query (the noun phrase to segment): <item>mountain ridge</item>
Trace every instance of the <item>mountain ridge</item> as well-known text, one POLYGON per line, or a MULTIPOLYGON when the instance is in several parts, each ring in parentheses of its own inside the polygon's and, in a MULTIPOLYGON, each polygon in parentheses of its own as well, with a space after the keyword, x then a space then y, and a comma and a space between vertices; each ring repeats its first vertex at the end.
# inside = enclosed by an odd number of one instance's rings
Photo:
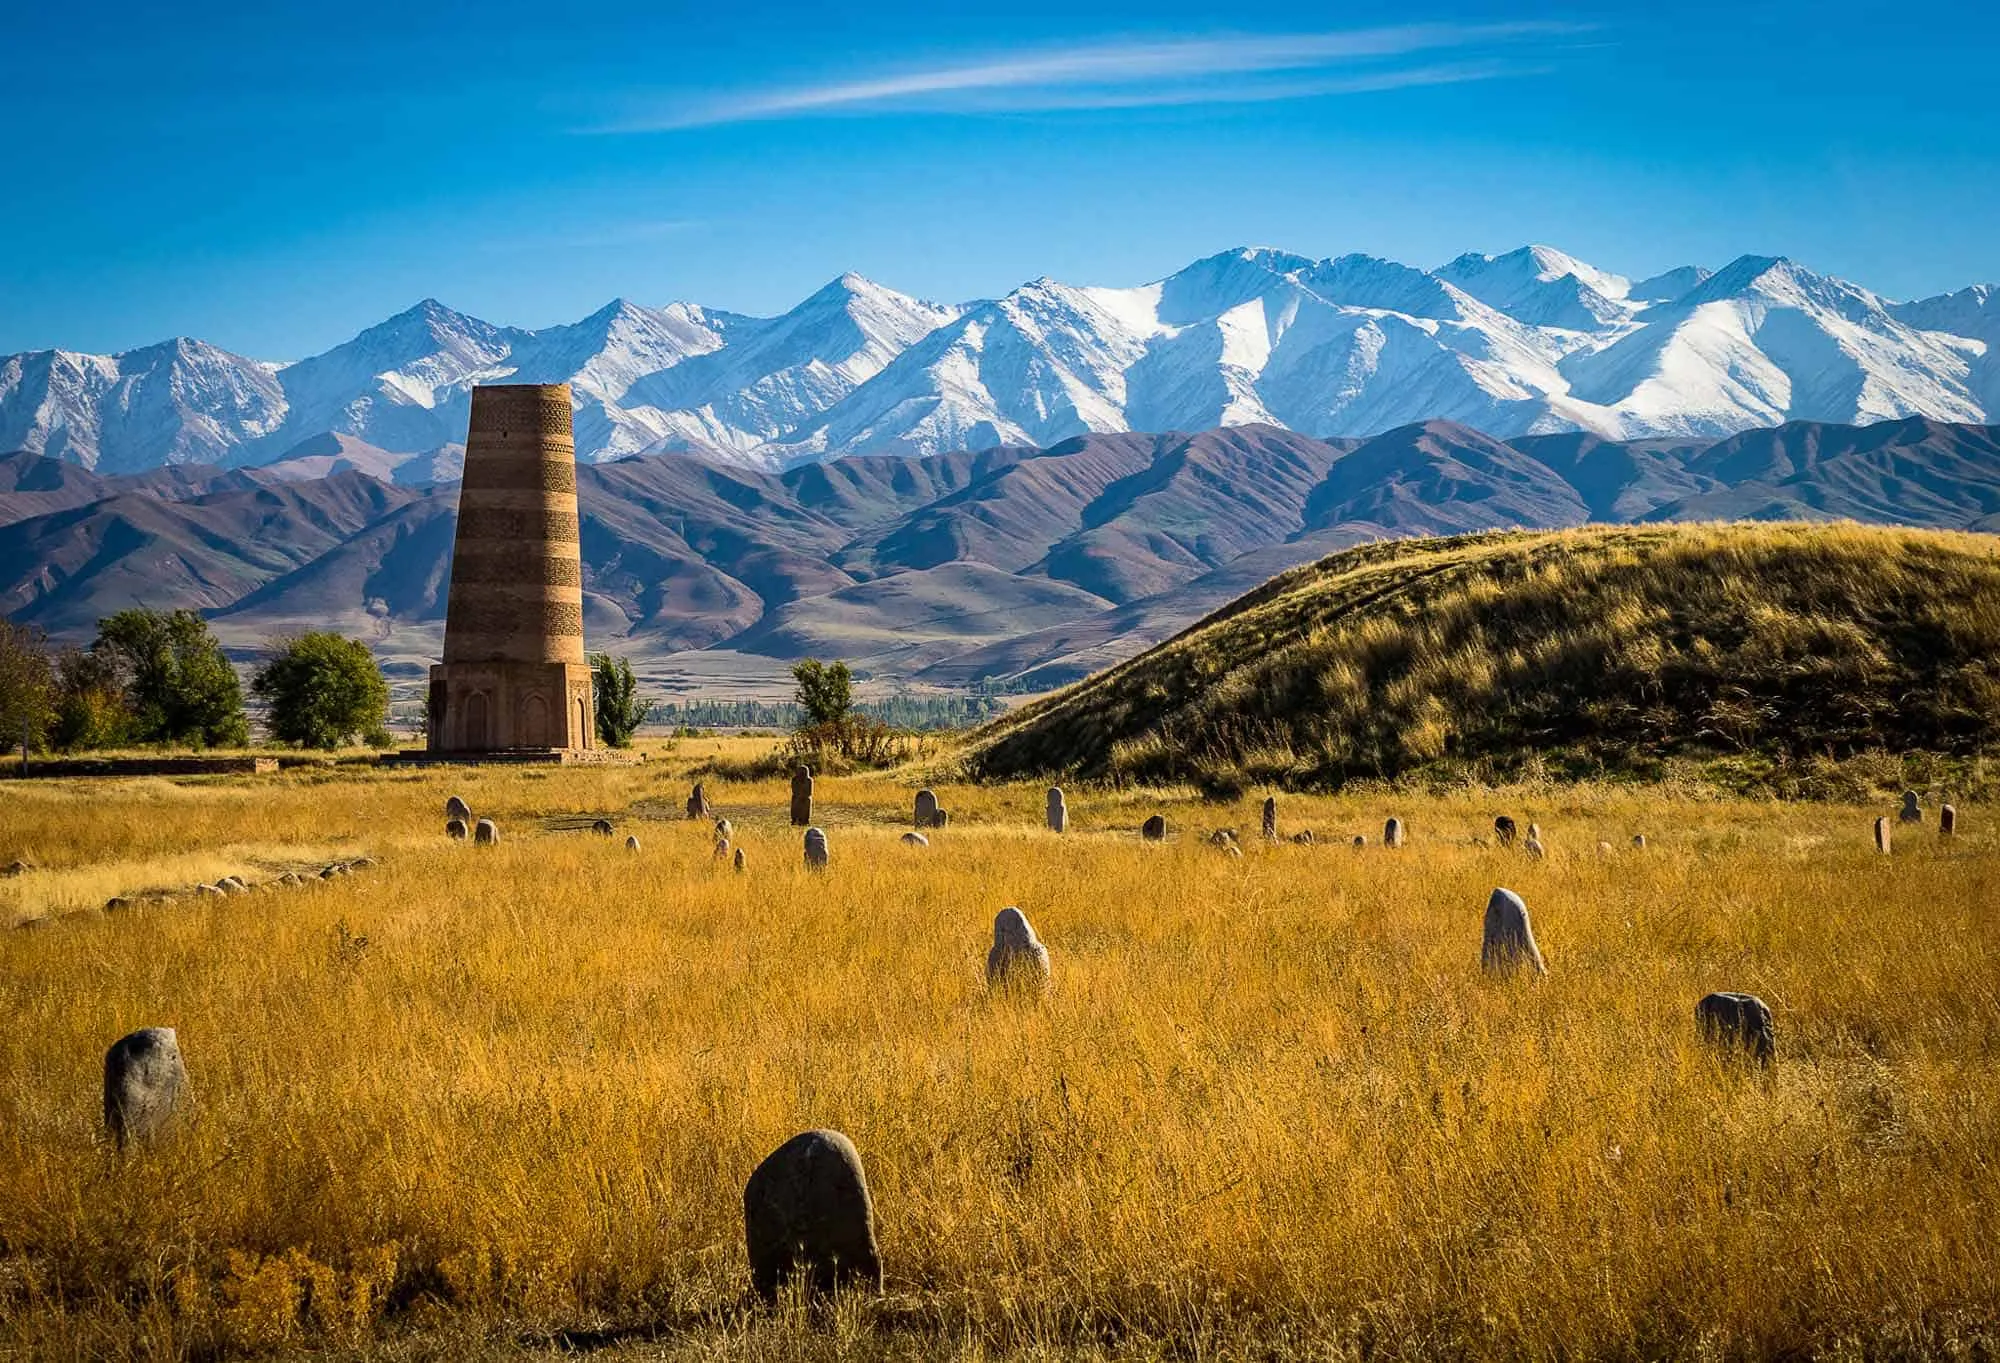
MULTIPOLYGON (((1267 424, 1192 432, 1087 434, 1045 446, 1006 445, 934 455, 853 456, 774 472, 676 455, 635 455, 578 469, 586 628, 592 644, 646 660, 710 648, 752 653, 777 664, 805 653, 840 654, 871 673, 939 685, 1041 686, 1075 678, 1168 636, 1271 576, 1362 541, 1496 529, 1725 519, 1856 520, 1975 530, 2000 529, 2000 428, 1910 418, 1866 427, 1799 422, 1719 439, 1612 441, 1580 432, 1501 438, 1444 420, 1403 426, 1368 440, 1320 440, 1267 424)), ((334 444, 263 469, 190 466, 112 477, 25 452, 0 458, 0 613, 61 638, 87 640, 99 616, 135 603, 203 609, 239 656, 273 635, 324 627, 362 636, 408 669, 438 653, 457 507, 455 485, 403 486, 381 477, 359 446, 334 444)))
POLYGON ((1367 438, 1428 418, 1457 421, 1500 438, 1583 431, 1606 439, 1717 438, 1794 419, 1860 423, 1917 415, 1963 423, 2000 421, 2000 291, 1987 284, 1902 303, 1779 256, 1745 255, 1719 268, 1679 265, 1637 282, 1540 244, 1495 255, 1467 253, 1431 271, 1359 253, 1317 259, 1269 247, 1224 250, 1139 287, 1077 286, 1041 276, 1000 297, 952 305, 919 299, 847 272, 776 317, 753 317, 683 301, 656 307, 616 298, 580 321, 534 330, 496 325, 427 298, 320 354, 278 365, 183 336, 111 356, 50 349, 0 357, 0 444, 118 475, 187 462, 259 467, 338 439, 383 452, 367 463, 406 483, 434 479, 463 435, 471 386, 488 382, 570 382, 580 458, 587 463, 669 452, 771 470, 853 454, 943 454, 955 449, 1053 443, 1081 434, 1273 424, 1316 438, 1367 438))

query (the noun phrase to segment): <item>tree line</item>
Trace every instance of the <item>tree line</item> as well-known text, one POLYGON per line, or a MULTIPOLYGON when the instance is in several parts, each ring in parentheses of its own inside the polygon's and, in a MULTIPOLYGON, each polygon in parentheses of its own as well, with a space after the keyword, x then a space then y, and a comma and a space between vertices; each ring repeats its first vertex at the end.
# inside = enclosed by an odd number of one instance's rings
MULTIPOLYGON (((207 749, 245 746, 251 737, 242 680, 203 618, 195 611, 134 608, 103 618, 90 645, 54 647, 40 631, 0 619, 0 748, 67 753, 138 746, 207 749)), ((389 688, 367 643, 324 630, 273 640, 250 677, 248 692, 262 704, 262 726, 272 743, 314 749, 389 745, 389 688)), ((602 653, 592 657, 600 742, 627 747, 648 710, 626 661, 602 653)))

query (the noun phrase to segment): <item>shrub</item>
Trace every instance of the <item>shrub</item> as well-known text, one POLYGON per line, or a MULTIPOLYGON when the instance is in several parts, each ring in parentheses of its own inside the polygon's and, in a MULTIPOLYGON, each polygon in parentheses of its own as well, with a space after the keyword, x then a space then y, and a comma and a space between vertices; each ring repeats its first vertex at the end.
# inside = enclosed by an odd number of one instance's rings
POLYGON ((132 740, 150 743, 189 743, 201 746, 242 745, 248 741, 240 684, 235 671, 201 617, 191 609, 166 612, 134 607, 101 620, 93 650, 115 669, 132 715, 132 740))
POLYGON ((279 643, 252 680, 252 691, 268 703, 266 726, 275 740, 305 747, 328 749, 363 740, 379 746, 387 743, 388 687, 367 644, 328 632, 315 631, 279 643))

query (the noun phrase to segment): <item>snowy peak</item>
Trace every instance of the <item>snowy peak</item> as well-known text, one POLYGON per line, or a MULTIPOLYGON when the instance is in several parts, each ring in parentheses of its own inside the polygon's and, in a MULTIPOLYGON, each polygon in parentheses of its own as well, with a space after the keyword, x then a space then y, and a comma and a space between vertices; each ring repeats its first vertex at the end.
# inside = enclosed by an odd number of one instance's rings
POLYGON ((757 318, 678 301, 659 308, 617 298, 576 322, 530 330, 499 326, 426 299, 321 354, 281 367, 183 338, 113 356, 46 351, 0 358, 0 450, 25 449, 113 473, 197 460, 235 465, 273 463, 302 448, 354 448, 442 467, 456 455, 476 383, 565 381, 572 386, 579 457, 593 461, 664 450, 772 468, 849 453, 934 453, 999 444, 1051 444, 1089 432, 1192 430, 1262 424, 1317 437, 1364 437, 1430 419, 1458 422, 1502 438, 1579 430, 1604 438, 1719 436, 1783 421, 2000 420, 2000 295, 1988 285, 1900 304, 1777 255, 1744 255, 1717 272, 1686 264, 1635 282, 1546 245, 1464 255, 1433 271, 1359 253, 1316 258, 1271 247, 1234 247, 1138 287, 1081 286, 1043 277, 989 300, 953 305, 925 301, 848 272, 784 312, 757 318))

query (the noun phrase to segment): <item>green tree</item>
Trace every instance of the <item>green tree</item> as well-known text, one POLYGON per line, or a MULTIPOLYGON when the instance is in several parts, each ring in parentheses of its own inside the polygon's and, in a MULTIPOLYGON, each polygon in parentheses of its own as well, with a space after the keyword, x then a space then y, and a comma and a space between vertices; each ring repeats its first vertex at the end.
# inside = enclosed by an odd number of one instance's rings
POLYGON ((597 733, 600 741, 607 746, 618 748, 629 747, 635 733, 650 711, 650 702, 640 697, 637 682, 628 661, 605 652, 592 655, 597 733))
POLYGON ((0 752, 26 743, 31 749, 43 745, 53 716, 54 677, 43 636, 37 631, 0 620, 0 752))
POLYGON ((315 631, 281 641, 253 677, 250 689, 267 704, 266 727, 275 739, 305 747, 331 749, 362 740, 378 745, 386 744, 389 689, 367 644, 329 632, 315 631))
POLYGON ((160 611, 134 607, 101 620, 93 650, 114 664, 133 716, 133 740, 150 743, 188 743, 200 746, 242 745, 249 740, 238 676, 200 616, 192 610, 160 611))
POLYGON ((794 665, 792 671, 796 684, 796 700, 802 712, 801 728, 842 728, 847 724, 853 708, 852 691, 852 675, 846 663, 838 660, 829 665, 814 659, 805 659, 794 665))
POLYGON ((135 724, 114 663, 109 657, 86 649, 68 648, 55 659, 56 691, 52 737, 53 746, 65 751, 113 747, 129 741, 135 724))

